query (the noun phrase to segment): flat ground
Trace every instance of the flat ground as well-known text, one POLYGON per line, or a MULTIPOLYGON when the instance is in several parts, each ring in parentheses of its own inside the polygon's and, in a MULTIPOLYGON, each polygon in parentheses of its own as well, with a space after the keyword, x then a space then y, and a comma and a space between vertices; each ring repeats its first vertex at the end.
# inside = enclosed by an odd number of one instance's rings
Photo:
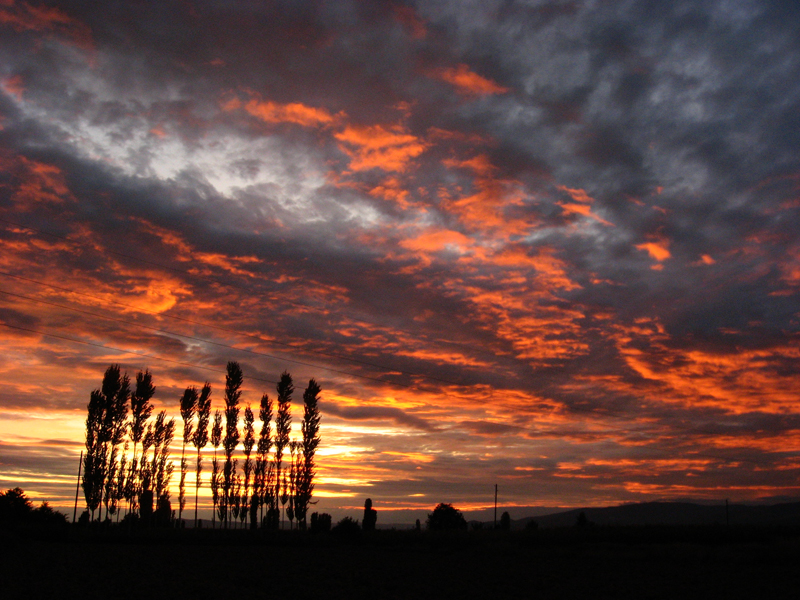
POLYGON ((332 598, 484 598, 488 600, 507 598, 680 598, 743 598, 797 598, 800 591, 800 537, 797 532, 655 529, 597 529, 589 531, 558 530, 527 533, 475 532, 452 535, 429 535, 410 532, 377 532, 346 539, 329 536, 293 535, 287 532, 267 537, 241 532, 150 531, 123 535, 105 532, 68 531, 58 534, 0 532, 0 580, 5 598, 243 598, 327 599, 332 598))

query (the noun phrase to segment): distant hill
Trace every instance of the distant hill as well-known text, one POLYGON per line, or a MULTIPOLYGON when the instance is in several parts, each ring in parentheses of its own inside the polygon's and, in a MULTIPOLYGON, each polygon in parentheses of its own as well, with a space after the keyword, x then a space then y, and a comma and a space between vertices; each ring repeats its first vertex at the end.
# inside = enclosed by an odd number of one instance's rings
POLYGON ((563 527, 574 526, 581 512, 585 513, 588 521, 598 525, 712 525, 716 524, 725 525, 728 518, 731 525, 793 525, 800 526, 800 502, 783 503, 772 505, 753 505, 729 504, 727 515, 725 505, 703 505, 685 502, 650 502, 599 508, 581 508, 541 516, 524 518, 512 521, 512 529, 523 529, 531 520, 536 521, 539 527, 563 527))

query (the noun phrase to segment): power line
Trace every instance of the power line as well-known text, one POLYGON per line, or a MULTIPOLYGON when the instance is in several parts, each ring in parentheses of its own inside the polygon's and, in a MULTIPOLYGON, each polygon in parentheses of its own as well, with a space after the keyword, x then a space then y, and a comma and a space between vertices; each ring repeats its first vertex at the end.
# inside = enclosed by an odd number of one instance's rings
MULTIPOLYGON (((82 296, 106 304, 113 304, 145 313, 191 324, 251 338, 261 343, 266 343, 278 345, 300 352, 305 352, 329 358, 335 358, 370 367, 386 372, 392 371, 400 374, 458 386, 468 385, 428 375, 400 370, 370 362, 322 351, 302 348, 295 345, 274 340, 265 340, 259 336, 225 327, 146 309, 114 300, 106 299, 69 288, 48 283, 3 271, 0 271, 0 275, 39 285, 71 294, 82 296)), ((392 383, 385 380, 338 370, 290 359, 271 357, 277 359, 329 370, 345 374, 386 383, 392 383)), ((204 338, 192 338, 192 336, 183 336, 212 344, 216 343, 204 338)), ((414 387, 409 384, 396 383, 403 387, 414 387)), ((61 306, 69 310, 79 310, 61 306)), ((182 335, 176 333, 166 332, 175 335, 182 335)), ((237 349, 247 352, 247 350, 237 349)))
MULTIPOLYGON (((2 322, 1 325, 9 328, 38 334, 44 336, 54 338, 98 348, 105 349, 162 361, 184 366, 196 368, 219 373, 227 373, 226 370, 209 367, 193 363, 189 363, 136 351, 118 348, 106 345, 43 331, 34 329, 17 326, 2 322)), ((250 376, 247 376, 248 379, 268 383, 277 384, 277 381, 250 376)))
MULTIPOLYGON (((392 368, 370 362, 322 351, 307 351, 322 355, 374 367, 386 371, 391 370, 405 375, 421 377, 454 385, 464 385, 458 383, 434 377, 392 368)), ((173 267, 109 249, 105 249, 106 252, 135 261, 187 275, 196 279, 209 280, 198 273, 173 267)), ((0 218, 0 222, 30 231, 69 243, 75 246, 87 246, 88 244, 36 228, 0 218)), ((475 346, 447 340, 434 340, 438 343, 479 352, 494 359, 498 358, 496 354, 475 346)), ((307 309, 315 306, 285 298, 279 298, 280 302, 307 309)), ((219 329, 243 335, 250 335, 234 331, 219 327, 219 329)), ((297 349, 297 347, 287 343, 273 342, 297 349)), ((194 322, 194 323, 210 327, 217 327, 212 325, 194 322)), ((119 303, 124 306, 131 306, 119 303)))
MULTIPOLYGON (((225 370, 163 357, 159 356, 87 341, 35 329, 17 326, 2 322, 0 324, 12 329, 23 331, 70 342, 147 358, 184 366, 225 374, 225 370)), ((767 464, 765 460, 760 461, 744 458, 735 458, 712 455, 706 453, 692 452, 687 457, 707 458, 725 462, 746 462, 754 464, 767 464)), ((251 376, 246 376, 246 378, 256 381, 273 384, 277 384, 277 381, 251 376)), ((602 434, 610 431, 623 432, 631 430, 607 426, 604 426, 602 434)), ((511 428, 529 432, 542 433, 529 427, 511 426, 511 428)), ((691 429, 672 425, 671 429, 683 430, 691 433, 691 429)), ((784 452, 780 454, 788 454, 784 452)))
POLYGON ((0 293, 38 303, 76 312, 94 317, 145 329, 168 335, 179 337, 254 355, 325 370, 358 378, 404 387, 415 387, 412 385, 368 376, 301 361, 273 355, 262 352, 234 346, 195 336, 183 334, 136 323, 123 319, 108 316, 35 298, 0 290, 0 293))

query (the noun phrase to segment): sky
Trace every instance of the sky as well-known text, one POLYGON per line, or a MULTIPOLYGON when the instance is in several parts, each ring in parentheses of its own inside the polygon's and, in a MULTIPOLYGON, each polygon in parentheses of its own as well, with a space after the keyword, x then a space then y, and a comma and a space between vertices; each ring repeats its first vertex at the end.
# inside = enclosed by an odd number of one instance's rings
POLYGON ((299 435, 302 391, 313 376, 322 387, 322 423, 315 510, 356 516, 368 496, 385 515, 420 515, 442 501, 471 512, 493 505, 496 483, 501 506, 520 516, 535 509, 683 499, 715 502, 797 498, 800 493, 800 8, 795 0, 621 1, 274 1, 54 2, 0 1, 0 488, 21 487, 36 501, 72 507, 88 399, 110 364, 119 364, 132 380, 142 368, 153 374, 156 407, 178 417, 178 400, 186 386, 212 383, 214 409, 223 407, 225 364, 235 359, 245 372, 243 404, 256 404, 286 370, 295 378, 294 435, 299 435))

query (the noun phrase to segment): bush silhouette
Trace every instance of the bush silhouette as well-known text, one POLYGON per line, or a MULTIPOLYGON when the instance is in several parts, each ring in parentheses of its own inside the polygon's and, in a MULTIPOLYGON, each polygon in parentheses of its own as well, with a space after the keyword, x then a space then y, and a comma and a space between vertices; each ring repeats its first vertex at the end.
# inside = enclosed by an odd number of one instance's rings
POLYGON ((510 515, 507 511, 502 513, 499 526, 501 530, 505 531, 509 531, 511 528, 511 520, 510 515))
POLYGON ((334 534, 345 537, 353 537, 359 534, 361 530, 358 522, 350 517, 345 517, 333 527, 332 532, 334 534))
POLYGON ((428 530, 434 531, 457 530, 467 530, 467 523, 461 512, 450 504, 444 503, 440 503, 434 509, 432 513, 428 515, 426 525, 428 530))
POLYGON ((311 533, 330 532, 332 520, 330 514, 324 513, 320 514, 315 512, 311 514, 310 525, 310 529, 311 533))
POLYGON ((39 507, 34 509, 32 504, 21 488, 17 487, 0 493, 0 525, 15 525, 25 523, 33 523, 50 526, 66 525, 67 520, 64 514, 52 509, 47 502, 43 502, 39 507))

